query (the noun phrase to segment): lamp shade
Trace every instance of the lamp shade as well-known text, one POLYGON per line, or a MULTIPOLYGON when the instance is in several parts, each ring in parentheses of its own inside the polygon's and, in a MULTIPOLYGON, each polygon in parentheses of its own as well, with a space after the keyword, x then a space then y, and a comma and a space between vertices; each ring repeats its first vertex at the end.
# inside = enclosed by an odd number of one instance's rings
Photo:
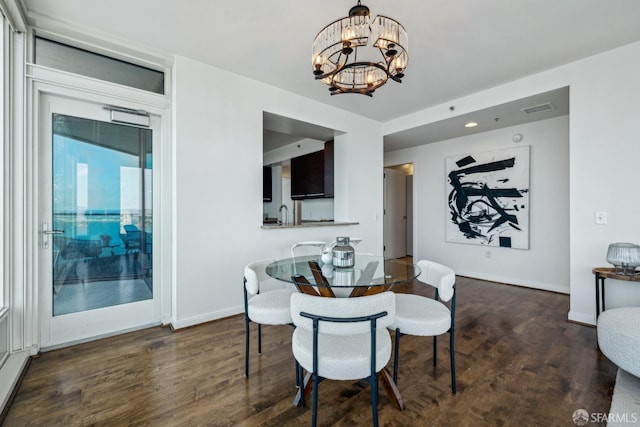
POLYGON ((640 246, 636 244, 620 242, 609 244, 606 258, 608 263, 612 264, 616 269, 620 269, 622 274, 634 274, 636 267, 640 266, 640 246))

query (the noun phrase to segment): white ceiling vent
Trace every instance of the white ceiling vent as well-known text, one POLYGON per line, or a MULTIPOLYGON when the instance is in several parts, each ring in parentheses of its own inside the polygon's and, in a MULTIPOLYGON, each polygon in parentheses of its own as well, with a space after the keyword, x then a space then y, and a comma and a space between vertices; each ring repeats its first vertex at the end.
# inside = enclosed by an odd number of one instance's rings
POLYGON ((550 103, 544 103, 546 104, 542 104, 534 106, 521 109, 524 113, 529 115, 532 114, 550 110, 554 108, 552 104, 550 103))

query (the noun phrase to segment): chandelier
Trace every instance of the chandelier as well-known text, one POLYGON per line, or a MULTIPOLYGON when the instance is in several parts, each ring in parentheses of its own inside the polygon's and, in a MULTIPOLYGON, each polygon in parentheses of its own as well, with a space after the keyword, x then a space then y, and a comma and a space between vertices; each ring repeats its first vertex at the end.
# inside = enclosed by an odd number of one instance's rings
POLYGON ((332 95, 344 93, 358 93, 371 97, 374 91, 386 83, 389 78, 401 84, 408 62, 408 39, 406 31, 402 25, 393 19, 383 16, 376 16, 370 24, 370 10, 358 0, 358 4, 350 9, 349 16, 331 23, 321 30, 314 40, 312 50, 312 62, 314 78, 327 84, 332 95), (372 46, 378 50, 365 48, 371 36, 372 46))

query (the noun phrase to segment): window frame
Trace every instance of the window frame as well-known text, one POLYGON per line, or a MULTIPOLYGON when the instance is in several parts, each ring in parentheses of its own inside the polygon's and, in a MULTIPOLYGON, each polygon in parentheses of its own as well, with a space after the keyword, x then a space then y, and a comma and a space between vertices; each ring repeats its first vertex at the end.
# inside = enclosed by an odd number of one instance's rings
POLYGON ((43 34, 39 31, 33 34, 32 45, 32 58, 34 64, 114 84, 163 96, 167 94, 167 71, 161 67, 153 66, 129 60, 118 55, 111 54, 102 50, 80 45, 57 37, 43 34), (143 80, 161 78, 160 83, 156 89, 136 85, 134 81, 115 77, 123 74, 129 77, 133 75, 142 78, 143 72, 147 74, 143 80), (57 56, 49 54, 55 52, 59 56, 67 56, 67 60, 56 63, 50 63, 48 57, 57 56), (100 70, 106 67, 109 71, 101 76, 97 75, 95 70, 100 70), (39 57, 38 51, 49 52, 44 54, 39 57), (99 61, 102 65, 95 62, 99 61))

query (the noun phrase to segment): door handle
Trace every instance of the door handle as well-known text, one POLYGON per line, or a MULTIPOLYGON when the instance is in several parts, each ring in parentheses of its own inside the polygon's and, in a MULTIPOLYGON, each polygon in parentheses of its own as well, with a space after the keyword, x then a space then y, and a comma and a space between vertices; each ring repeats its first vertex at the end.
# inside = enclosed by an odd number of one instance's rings
POLYGON ((49 235, 54 234, 64 234, 64 230, 57 230, 53 229, 55 230, 45 230, 44 229, 43 234, 49 235))
POLYGON ((50 245, 49 240, 49 235, 62 234, 64 233, 64 230, 53 229, 49 230, 48 227, 48 223, 44 222, 42 224, 42 248, 44 249, 48 249, 50 245))

